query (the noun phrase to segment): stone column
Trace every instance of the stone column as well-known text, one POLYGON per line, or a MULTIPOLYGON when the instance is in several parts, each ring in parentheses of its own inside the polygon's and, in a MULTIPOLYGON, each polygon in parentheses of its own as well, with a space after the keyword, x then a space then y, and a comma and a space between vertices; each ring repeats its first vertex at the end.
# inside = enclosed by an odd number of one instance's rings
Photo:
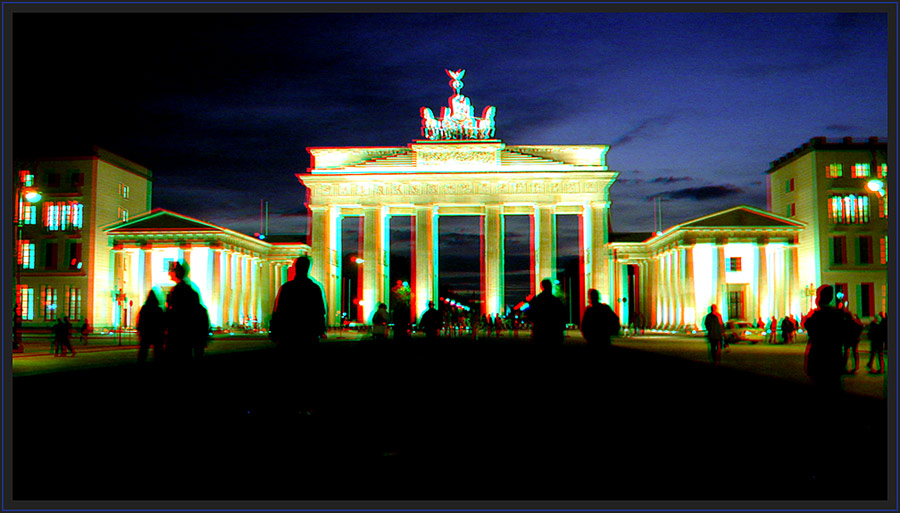
POLYGON ((540 282, 544 279, 556 280, 556 233, 554 205, 541 205, 535 208, 535 230, 534 251, 537 268, 535 291, 540 292, 540 282))
POLYGON ((682 247, 682 252, 684 263, 685 297, 685 303, 689 309, 693 310, 693 315, 688 314, 685 319, 685 323, 691 327, 699 327, 701 316, 704 314, 697 307, 694 279, 693 252, 693 243, 686 246, 682 247))
POLYGON ((582 312, 589 303, 589 290, 595 287, 592 281, 593 250, 592 235, 593 237, 592 224, 592 217, 590 204, 582 205, 582 211, 579 215, 580 233, 580 250, 581 288, 581 298, 582 312))
POLYGON ((233 271, 232 260, 232 250, 222 249, 222 259, 221 302, 221 326, 225 327, 229 326, 232 321, 232 290, 233 284, 232 275, 233 271))
POLYGON ((676 329, 682 329, 685 324, 684 312, 685 308, 684 279, 685 275, 684 270, 683 254, 680 248, 676 246, 672 251, 673 266, 674 270, 673 276, 674 280, 674 301, 673 303, 676 329))
POLYGON ((437 285, 438 277, 438 218, 433 207, 429 206, 416 206, 414 218, 415 226, 415 244, 414 257, 415 261, 414 304, 416 319, 420 319, 422 314, 426 311, 428 301, 434 301, 436 308, 438 305, 437 295, 438 289, 437 285))
POLYGON ((188 265, 188 269, 190 269, 191 257, 192 248, 191 244, 187 243, 188 244, 182 244, 180 248, 182 251, 183 259, 184 263, 188 265))
POLYGON ((593 260, 591 268, 592 274, 592 287, 598 290, 602 297, 610 298, 613 294, 611 284, 609 278, 609 254, 607 249, 608 239, 606 213, 607 203, 591 203, 591 221, 590 226, 592 234, 591 238, 593 250, 592 255, 593 260))
POLYGON ((242 290, 242 300, 243 318, 245 318, 248 323, 252 322, 253 312, 252 292, 253 282, 253 275, 254 259, 250 254, 245 254, 243 257, 243 261, 244 278, 242 290))
POLYGON ((334 206, 318 206, 311 207, 312 213, 310 228, 310 240, 312 264, 310 276, 322 286, 325 295, 328 324, 332 325, 336 323, 340 310, 340 282, 341 224, 340 207, 334 206))
POLYGON ((211 247, 213 255, 213 261, 212 284, 211 290, 212 298, 209 306, 210 322, 213 326, 219 326, 223 325, 222 318, 223 303, 222 290, 223 273, 222 269, 223 249, 220 245, 211 247))
POLYGON ((789 277, 788 281, 789 285, 789 294, 788 313, 792 315, 801 315, 802 311, 802 307, 799 303, 800 286, 799 285, 799 263, 798 248, 795 243, 788 246, 789 277), (801 310, 794 311, 795 298, 797 301, 797 307, 801 310))
POLYGON ((490 315, 501 313, 504 300, 504 229, 503 218, 499 205, 486 205, 486 212, 483 220, 482 239, 481 243, 484 250, 482 264, 484 285, 482 289, 482 313, 490 315))
POLYGON ((234 253, 234 277, 235 281, 233 289, 233 300, 232 317, 233 321, 239 324, 243 324, 242 299, 244 277, 243 268, 243 255, 239 253, 234 253))
POLYGON ((388 303, 388 296, 390 289, 387 285, 386 266, 385 260, 387 231, 385 210, 381 207, 363 207, 363 257, 365 261, 363 265, 363 280, 364 318, 366 323, 370 322, 379 302, 388 303))
POLYGON ((731 316, 731 312, 728 311, 726 277, 726 266, 724 252, 725 246, 728 242, 724 239, 716 239, 716 247, 717 257, 716 262, 716 277, 714 293, 714 300, 718 305, 719 311, 722 315, 724 320, 728 320, 731 316))
POLYGON ((141 247, 143 258, 143 267, 142 271, 143 283, 143 290, 142 295, 140 298, 142 304, 149 294, 152 289, 153 283, 152 281, 153 261, 152 255, 153 253, 151 244, 146 244, 141 247))
POLYGON ((768 323, 768 319, 770 315, 771 307, 768 290, 768 273, 766 251, 767 240, 761 238, 757 243, 757 281, 755 295, 756 293, 757 303, 756 314, 757 318, 762 318, 764 322, 768 323))
POLYGON ((248 270, 249 283, 248 292, 249 306, 248 310, 251 323, 254 319, 258 322, 261 322, 261 317, 259 295, 260 291, 259 284, 259 258, 254 256, 249 258, 248 263, 249 263, 248 270))

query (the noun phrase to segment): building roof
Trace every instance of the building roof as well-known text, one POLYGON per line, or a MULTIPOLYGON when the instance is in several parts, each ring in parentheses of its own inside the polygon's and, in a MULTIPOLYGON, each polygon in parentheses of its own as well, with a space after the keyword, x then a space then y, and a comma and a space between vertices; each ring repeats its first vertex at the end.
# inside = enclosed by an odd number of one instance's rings
POLYGON ((870 137, 864 141, 855 141, 850 137, 844 137, 838 142, 829 142, 826 137, 815 137, 806 143, 770 163, 770 167, 766 172, 771 173, 800 157, 814 151, 823 151, 874 150, 883 151, 887 150, 887 142, 879 142, 879 137, 870 137))
POLYGON ((717 227, 784 227, 788 228, 795 227, 802 228, 802 224, 780 216, 744 205, 742 205, 677 225, 683 229, 717 227))
POLYGON ((138 216, 131 220, 120 223, 107 231, 111 234, 124 233, 138 231, 223 231, 227 229, 163 209, 158 208, 138 216))

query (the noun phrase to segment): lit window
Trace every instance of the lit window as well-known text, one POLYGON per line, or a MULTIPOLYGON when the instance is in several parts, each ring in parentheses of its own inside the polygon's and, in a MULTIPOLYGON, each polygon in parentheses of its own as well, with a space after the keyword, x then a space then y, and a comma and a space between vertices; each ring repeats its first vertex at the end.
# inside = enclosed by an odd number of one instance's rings
POLYGON ((829 206, 828 210, 829 220, 834 224, 860 224, 869 222, 869 205, 868 196, 851 195, 841 196, 833 196, 829 198, 829 206))
POLYGON ((60 229, 60 221, 59 217, 60 211, 60 205, 52 202, 46 202, 44 205, 44 224, 47 229, 51 231, 55 231, 60 229))
POLYGON ((878 176, 878 178, 886 178, 887 176, 887 164, 885 163, 881 163, 883 164, 880 164, 877 170, 878 176))
POLYGON ((20 310, 21 320, 33 320, 34 314, 33 303, 34 297, 34 290, 27 285, 19 285, 17 292, 17 300, 20 310))
POLYGON ((57 315, 56 311, 57 307, 57 292, 56 288, 45 285, 41 285, 41 301, 42 315, 46 321, 55 320, 57 315))
POLYGON ((35 257, 35 244, 28 240, 20 240, 18 250, 18 263, 22 269, 34 269, 35 257))
POLYGON ((880 264, 887 264, 887 236, 883 236, 880 240, 880 264))
POLYGON ((66 315, 69 317, 70 321, 80 319, 81 307, 81 301, 82 301, 80 288, 69 287, 67 291, 66 300, 66 315))
POLYGON ((826 165, 826 177, 831 178, 838 178, 842 176, 842 165, 838 163, 834 164, 826 165))
POLYGON ((118 186, 118 194, 125 199, 127 199, 130 197, 129 186, 123 183, 119 183, 118 186))
POLYGON ((73 200, 70 204, 70 213, 71 219, 70 223, 73 228, 80 229, 82 228, 83 220, 83 204, 73 200))
POLYGON ((19 200, 18 219, 24 224, 31 225, 36 224, 36 206, 20 198, 19 200))
POLYGON ((34 175, 28 170, 20 170, 20 182, 22 186, 29 187, 33 186, 34 182, 34 175))
POLYGON ((128 210, 121 207, 119 207, 118 210, 118 219, 122 221, 127 221, 128 219, 128 210))
POLYGON ((851 178, 862 178, 870 176, 870 165, 866 163, 857 163, 852 165, 851 170, 851 178))
POLYGON ((741 257, 730 257, 729 260, 728 270, 733 272, 737 272, 741 271, 741 257))

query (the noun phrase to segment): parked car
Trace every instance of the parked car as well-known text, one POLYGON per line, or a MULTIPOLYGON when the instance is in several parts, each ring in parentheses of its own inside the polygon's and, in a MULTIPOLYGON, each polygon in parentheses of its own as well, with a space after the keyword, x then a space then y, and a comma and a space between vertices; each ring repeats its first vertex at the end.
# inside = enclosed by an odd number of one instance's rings
POLYGON ((753 344, 766 340, 766 329, 757 328, 753 322, 741 320, 730 320, 725 323, 724 338, 726 342, 733 343, 743 341, 747 341, 753 344))

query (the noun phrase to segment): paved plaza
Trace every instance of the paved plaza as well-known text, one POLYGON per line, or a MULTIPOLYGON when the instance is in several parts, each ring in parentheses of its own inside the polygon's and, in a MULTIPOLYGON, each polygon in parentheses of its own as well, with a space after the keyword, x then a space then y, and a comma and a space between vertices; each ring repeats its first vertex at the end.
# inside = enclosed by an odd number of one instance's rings
POLYGON ((616 340, 610 353, 599 358, 573 332, 563 347, 549 350, 531 343, 526 334, 489 339, 445 338, 431 344, 418 337, 405 344, 357 340, 358 334, 332 332, 312 364, 280 361, 264 336, 217 336, 203 362, 179 374, 160 366, 135 367, 136 347, 92 340, 72 358, 51 357, 41 341, 26 341, 26 352, 13 357, 13 497, 18 500, 226 500, 230 501, 359 500, 449 501, 460 500, 749 501, 884 500, 887 492, 888 407, 883 395, 887 378, 863 373, 845 378, 846 395, 824 404, 802 374, 803 343, 784 346, 733 344, 717 368, 706 362, 705 339, 657 333, 616 340))

